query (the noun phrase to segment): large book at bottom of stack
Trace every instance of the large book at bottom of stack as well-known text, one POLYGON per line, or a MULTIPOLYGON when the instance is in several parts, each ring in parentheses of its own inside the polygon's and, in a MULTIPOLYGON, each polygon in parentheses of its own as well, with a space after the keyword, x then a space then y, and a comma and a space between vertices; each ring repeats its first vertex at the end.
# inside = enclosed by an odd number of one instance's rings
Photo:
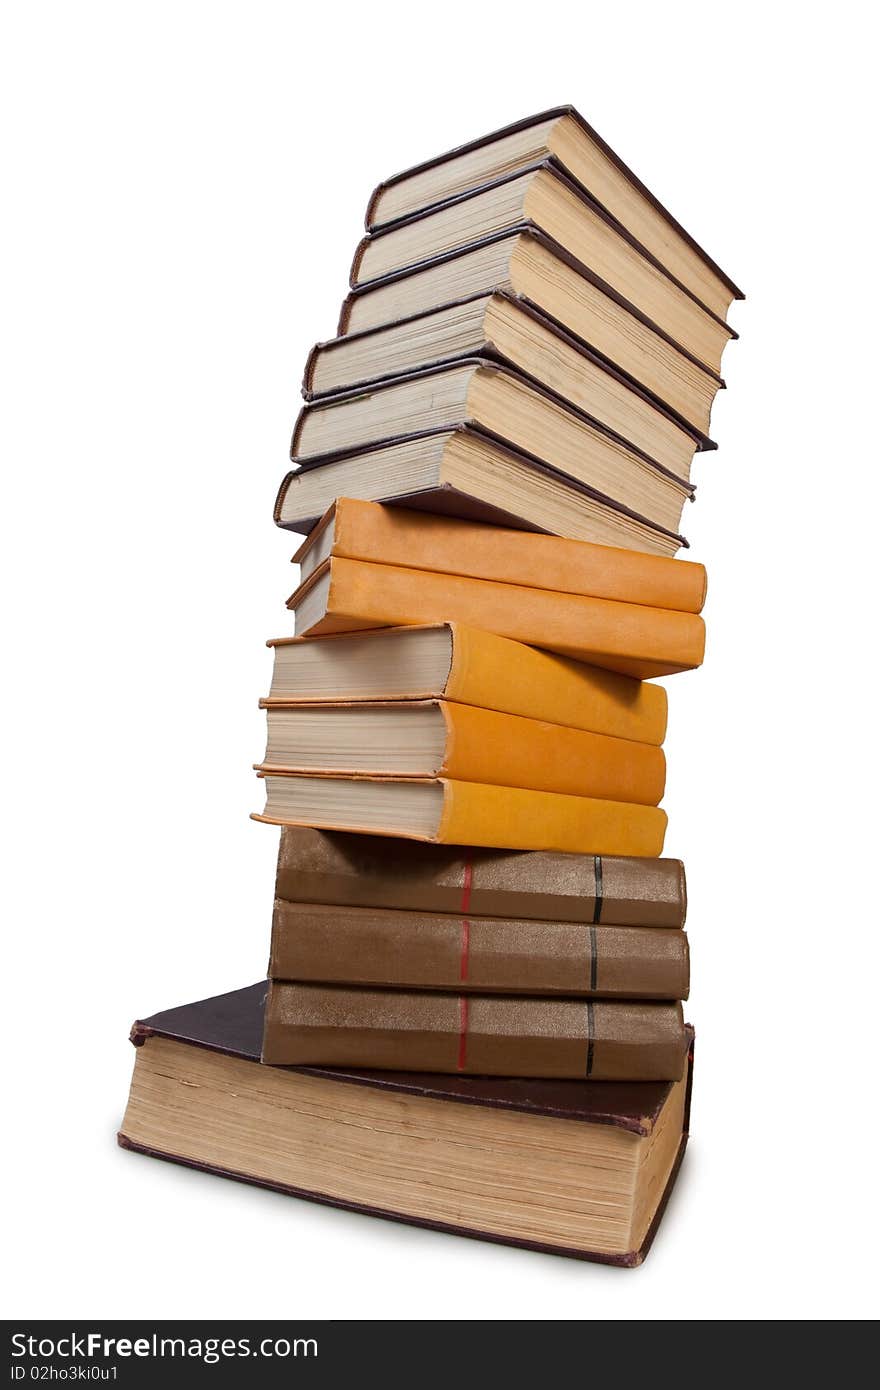
POLYGON ((684 1154, 688 1130, 693 1033, 688 1031, 688 1069, 677 1082, 526 1081, 319 1068, 272 1068, 259 1066, 266 984, 261 983, 160 1013, 135 1024, 131 1037, 138 1050, 130 1096, 118 1140, 122 1147, 325 1204, 448 1232, 622 1266, 639 1265, 651 1245, 684 1154))

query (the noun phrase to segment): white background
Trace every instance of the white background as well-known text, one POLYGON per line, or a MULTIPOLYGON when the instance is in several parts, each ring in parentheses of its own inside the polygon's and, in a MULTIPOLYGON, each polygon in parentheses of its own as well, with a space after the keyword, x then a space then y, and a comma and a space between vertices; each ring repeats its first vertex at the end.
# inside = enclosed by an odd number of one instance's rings
POLYGON ((35 3, 8 8, 3 37, 3 388, 4 754, 4 1167, 7 1316, 582 1318, 860 1318, 872 1314, 877 1097, 876 564, 876 117, 869 5, 507 4, 35 3), (706 667, 671 681, 667 852, 688 863, 698 1053, 692 1143, 678 1189, 647 1265, 632 1274, 436 1235, 312 1206, 119 1152, 114 1143, 134 1057, 126 1037, 133 1017, 253 981, 265 971, 276 832, 247 818, 260 799, 250 766, 264 747, 257 699, 269 682, 268 636, 289 632, 292 539, 271 525, 307 348, 333 332, 368 194, 380 177, 515 118, 572 100, 745 289, 711 430, 722 448, 698 461, 699 502, 685 516, 693 552, 711 570, 706 667))

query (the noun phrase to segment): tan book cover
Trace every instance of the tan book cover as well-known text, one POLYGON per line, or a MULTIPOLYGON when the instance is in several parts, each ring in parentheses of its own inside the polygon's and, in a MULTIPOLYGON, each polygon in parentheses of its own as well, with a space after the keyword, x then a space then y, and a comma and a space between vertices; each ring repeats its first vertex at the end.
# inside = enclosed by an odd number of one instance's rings
POLYGON ((270 981, 266 1009, 262 1061, 272 1065, 350 1066, 473 1075, 608 1080, 679 1080, 685 1068, 687 1045, 681 1003, 529 997, 354 988, 270 981))
POLYGON ((414 841, 289 826, 281 831, 276 877, 276 895, 280 900, 458 915, 470 912, 482 917, 670 928, 682 928, 686 919, 687 899, 685 869, 681 860, 586 855, 430 845, 414 841))
POLYGON ((555 996, 677 1000, 688 997, 689 966, 687 934, 677 928, 603 926, 575 922, 481 917, 468 910, 459 915, 293 902, 275 900, 269 975, 278 980, 395 988, 555 996))

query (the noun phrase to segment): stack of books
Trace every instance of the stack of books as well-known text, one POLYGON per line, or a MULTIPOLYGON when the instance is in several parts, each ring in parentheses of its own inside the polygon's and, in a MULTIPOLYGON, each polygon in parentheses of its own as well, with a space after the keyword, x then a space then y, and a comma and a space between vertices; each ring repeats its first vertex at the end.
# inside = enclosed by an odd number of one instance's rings
POLYGON ((693 1034, 681 1014, 690 979, 682 863, 664 858, 667 693, 651 679, 695 668, 703 661, 706 570, 676 557, 694 453, 705 448, 731 301, 741 293, 573 109, 560 107, 382 183, 371 198, 337 337, 309 354, 288 472, 275 503, 277 525, 303 534, 293 636, 274 639, 261 819, 282 826, 268 983, 157 1015, 134 1026, 140 1054, 120 1141, 127 1146, 326 1201, 465 1233, 622 1264, 639 1263, 650 1243, 687 1141, 693 1034))

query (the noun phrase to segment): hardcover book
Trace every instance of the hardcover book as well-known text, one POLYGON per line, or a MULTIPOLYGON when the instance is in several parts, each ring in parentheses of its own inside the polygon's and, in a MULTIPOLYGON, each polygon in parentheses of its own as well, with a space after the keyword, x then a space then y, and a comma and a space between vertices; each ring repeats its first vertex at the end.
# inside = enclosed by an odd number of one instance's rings
POLYGON ((595 419, 599 424, 678 474, 688 477, 694 451, 716 446, 599 356, 522 300, 502 291, 432 309, 421 315, 322 343, 313 348, 306 365, 302 393, 310 400, 466 357, 480 356, 511 367, 595 419))
POLYGON ((667 765, 661 747, 442 700, 297 705, 288 707, 273 704, 267 708, 268 742, 260 771, 267 773, 309 772, 357 777, 438 778, 656 806, 663 797, 667 765))
POLYGON ((699 667, 704 656, 705 630, 702 618, 695 614, 440 573, 331 557, 310 574, 287 602, 294 613, 297 636, 312 636, 369 629, 456 621, 640 680, 699 667))
POLYGON ((296 423, 291 444, 291 458, 314 465, 322 457, 431 430, 445 432, 471 426, 537 460, 543 466, 590 489, 666 530, 677 531, 685 503, 695 491, 687 476, 672 471, 598 424, 594 418, 574 409, 513 370, 478 359, 466 359, 451 366, 433 367, 362 390, 341 394, 304 406, 296 423))
POLYGON ((686 919, 687 897, 684 865, 677 859, 654 859, 443 847, 401 840, 296 827, 281 830, 276 878, 276 896, 287 901, 408 910, 417 912, 522 919, 662 928, 682 928, 686 919))
POLYGON ((335 557, 430 571, 692 613, 700 613, 706 597, 707 577, 704 565, 680 560, 673 561, 628 550, 549 536, 538 536, 414 511, 401 507, 387 507, 342 496, 338 498, 292 558, 299 565, 302 583, 327 559, 335 557))
POLYGON ((453 428, 423 431, 393 440, 336 451, 300 463, 283 478, 274 506, 275 524, 302 533, 310 532, 341 496, 370 503, 396 503, 412 511, 476 523, 600 544, 601 548, 620 547, 671 558, 687 540, 584 484, 566 476, 468 423, 453 428))
POLYGON ((267 999, 262 1059, 267 1064, 354 1066, 493 1076, 613 1080, 679 1080, 685 1067, 687 1044, 680 1002, 603 1000, 359 988, 271 980, 267 999))
POLYGON ((269 697, 262 702, 267 708, 308 706, 335 701, 353 705, 363 702, 438 699, 658 746, 664 741, 667 718, 667 697, 664 687, 635 680, 455 623, 384 629, 370 632, 311 638, 273 639, 274 667, 269 697))
POLYGON ((259 984, 157 1014, 134 1025, 135 1069, 119 1142, 123 1148, 329 1205, 452 1233, 623 1266, 640 1265, 655 1235, 687 1143, 691 1069, 677 1082, 632 1083, 487 1079, 384 1071, 268 1068, 259 1066, 266 984, 259 984))
POLYGON ((262 774, 266 793, 265 810, 253 818, 281 825, 302 825, 416 839, 438 844, 476 845, 492 848, 546 850, 579 854, 657 856, 662 852, 667 820, 665 812, 658 807, 536 790, 446 779, 355 777, 290 773, 282 775, 262 774))
POLYGON ((278 980, 467 993, 499 993, 524 995, 673 1000, 687 998, 689 973, 687 934, 676 928, 604 926, 572 922, 482 917, 470 912, 458 915, 294 902, 275 902, 269 975, 278 980))
POLYGON ((354 334, 409 318, 445 304, 496 291, 505 291, 541 313, 662 402, 700 434, 707 434, 713 400, 724 381, 585 265, 529 223, 485 238, 418 266, 408 268, 351 291, 341 305, 338 334, 354 334))
POLYGON ((389 225, 365 237, 356 249, 350 276, 351 286, 359 286, 447 253, 489 235, 512 231, 525 223, 537 227, 593 271, 711 371, 718 372, 724 347, 736 335, 722 317, 707 308, 674 278, 650 253, 571 179, 559 163, 551 158, 467 191, 454 198, 389 225))
POLYGON ((365 221, 368 232, 503 176, 520 171, 540 160, 554 158, 589 195, 621 224, 699 300, 715 314, 724 317, 732 300, 745 297, 735 284, 572 106, 564 105, 521 120, 380 182, 370 198, 365 221))

